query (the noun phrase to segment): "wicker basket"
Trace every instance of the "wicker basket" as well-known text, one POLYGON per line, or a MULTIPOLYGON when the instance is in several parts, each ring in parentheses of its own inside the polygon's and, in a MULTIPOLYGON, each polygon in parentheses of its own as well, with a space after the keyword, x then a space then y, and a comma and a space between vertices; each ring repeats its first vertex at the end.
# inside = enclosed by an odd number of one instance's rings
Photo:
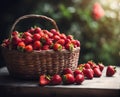
MULTIPOLYGON (((64 68, 72 68, 70 69, 75 70, 77 68, 79 56, 80 51, 80 47, 74 48, 72 52, 69 51, 64 49, 64 50, 59 51, 49 50, 38 51, 28 52, 20 52, 16 50, 6 49, 8 48, 1 47, 3 56, 5 60, 7 68, 11 76, 20 78, 25 79, 33 79, 40 78, 38 77, 42 74, 49 74, 51 75, 56 74, 60 74, 64 68)), ((58 30, 58 28, 54 20, 48 17, 41 15, 37 15, 31 14, 33 15, 26 15, 21 17, 17 19, 13 25, 10 32, 14 31, 16 25, 19 21, 24 19, 27 18, 40 18, 45 19, 49 21, 54 25, 56 30, 58 30)))

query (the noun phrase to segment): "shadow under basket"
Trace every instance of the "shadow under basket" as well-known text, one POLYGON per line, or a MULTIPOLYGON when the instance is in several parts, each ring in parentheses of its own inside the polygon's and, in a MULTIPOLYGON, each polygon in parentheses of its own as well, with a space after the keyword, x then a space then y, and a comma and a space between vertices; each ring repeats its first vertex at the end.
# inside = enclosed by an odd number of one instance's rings
POLYGON ((38 79, 41 74, 47 74, 52 75, 57 74, 61 74, 64 68, 72 68, 70 69, 75 70, 77 68, 79 56, 80 51, 80 47, 74 48, 73 51, 69 51, 64 49, 60 51, 48 50, 39 51, 27 52, 20 52, 16 50, 10 50, 6 48, 2 47, 2 53, 6 63, 6 65, 10 75, 16 78, 29 79, 38 79))

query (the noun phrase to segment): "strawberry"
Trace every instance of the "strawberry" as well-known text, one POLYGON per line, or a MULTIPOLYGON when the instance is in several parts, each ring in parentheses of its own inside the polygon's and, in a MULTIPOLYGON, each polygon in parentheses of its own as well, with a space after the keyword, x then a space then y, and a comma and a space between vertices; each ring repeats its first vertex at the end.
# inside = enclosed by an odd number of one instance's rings
POLYGON ((23 51, 25 47, 25 43, 22 41, 18 43, 17 48, 19 51, 23 51))
POLYGON ((94 61, 93 63, 92 59, 91 61, 86 62, 89 64, 90 64, 91 68, 92 68, 96 65, 94 61))
POLYGON ((99 66, 97 69, 97 67, 93 69, 94 73, 94 77, 100 77, 102 74, 101 69, 100 71, 99 66))
POLYGON ((53 85, 57 85, 61 84, 62 80, 61 76, 57 74, 56 74, 52 76, 51 81, 52 86, 53 85))
POLYGON ((12 39, 12 43, 13 45, 17 45, 18 43, 22 41, 21 38, 20 38, 17 36, 13 36, 12 39))
POLYGON ((83 74, 83 72, 81 70, 77 69, 73 72, 75 77, 79 74, 83 74))
POLYGON ((75 81, 74 75, 70 74, 66 74, 62 76, 63 80, 63 84, 73 84, 75 81))
POLYGON ((41 37, 40 34, 37 33, 33 35, 33 40, 36 41, 38 40, 39 41, 41 37))
POLYGON ((102 72, 104 68, 104 64, 100 63, 98 63, 98 65, 101 71, 102 72))
POLYGON ((66 39, 68 37, 63 33, 61 34, 60 35, 61 40, 62 39, 66 39))
POLYGON ((40 27, 36 27, 34 31, 36 33, 40 33, 41 32, 41 28, 40 27))
POLYGON ((44 45, 42 48, 42 50, 49 50, 49 45, 44 45))
POLYGON ((46 75, 41 75, 39 79, 39 84, 42 86, 48 85, 50 82, 50 77, 46 75))
POLYGON ((30 34, 34 34, 35 29, 32 27, 30 29, 29 28, 27 32, 32 33, 30 34))
POLYGON ((33 49, 36 50, 40 50, 40 49, 42 45, 40 41, 35 41, 33 44, 33 49))
POLYGON ((54 42, 55 42, 59 40, 60 38, 60 36, 56 35, 53 36, 54 42))
POLYGON ((76 43, 77 47, 80 47, 80 41, 76 40, 76 43))
POLYGON ((83 69, 84 76, 88 79, 93 79, 94 75, 93 70, 91 69, 83 69))
POLYGON ((62 50, 62 45, 58 43, 56 43, 53 45, 53 49, 56 51, 58 51, 62 50))
POLYGON ((56 42, 62 45, 63 47, 65 43, 65 40, 64 39, 60 39, 56 42))
POLYGON ((45 35, 41 36, 40 40, 42 44, 46 44, 46 40, 49 38, 47 34, 43 34, 45 35))
POLYGON ((52 35, 58 35, 61 34, 57 31, 56 30, 56 29, 51 29, 50 32, 54 34, 52 35))
POLYGON ((26 45, 32 43, 33 41, 32 37, 28 36, 26 36, 24 41, 26 45))
POLYGON ((91 68, 90 64, 86 63, 85 65, 84 63, 84 68, 86 69, 90 69, 91 68))
POLYGON ((24 38, 28 36, 32 37, 32 34, 27 31, 28 32, 24 32, 22 35, 23 38, 24 36, 24 38))
POLYGON ((66 44, 65 47, 67 50, 72 51, 73 51, 74 47, 74 45, 73 44, 69 42, 69 43, 66 44))
POLYGON ((72 35, 68 35, 67 37, 68 38, 66 39, 73 40, 73 36, 72 35))
POLYGON ((33 49, 32 45, 29 45, 25 46, 25 51, 30 52, 34 51, 33 50, 33 49))
POLYGON ((18 34, 18 31, 14 31, 13 33, 12 31, 12 36, 18 36, 19 32, 18 34))
POLYGON ((75 83, 77 84, 81 84, 84 80, 84 75, 82 74, 78 74, 75 78, 75 83))
POLYGON ((109 65, 107 68, 106 72, 106 76, 110 76, 109 77, 113 76, 116 72, 116 66, 109 65))
POLYGON ((72 72, 71 68, 64 68, 62 73, 63 75, 66 74, 72 74, 73 76, 73 70, 72 72))

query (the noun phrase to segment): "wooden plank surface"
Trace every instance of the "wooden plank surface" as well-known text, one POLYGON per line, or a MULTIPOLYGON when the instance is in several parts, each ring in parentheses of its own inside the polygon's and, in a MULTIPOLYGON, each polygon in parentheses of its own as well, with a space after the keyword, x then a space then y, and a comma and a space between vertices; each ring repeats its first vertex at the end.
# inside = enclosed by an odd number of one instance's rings
POLYGON ((108 97, 120 97, 120 67, 117 67, 117 73, 112 77, 106 77, 105 72, 106 74, 106 67, 104 70, 101 77, 99 78, 94 78, 91 80, 89 80, 85 79, 85 81, 81 84, 83 85, 65 85, 47 86, 43 87, 39 86, 39 82, 37 81, 28 81, 16 79, 14 79, 11 77, 10 77, 6 67, 0 69, 0 94, 4 95, 3 94, 3 93, 9 95, 17 95, 15 96, 22 95, 29 95, 29 97, 32 96, 40 96, 41 94, 41 97, 46 96, 51 96, 56 97, 56 95, 60 97, 63 96, 68 96, 75 97, 73 96, 91 97, 89 96, 99 97, 103 96, 108 97))

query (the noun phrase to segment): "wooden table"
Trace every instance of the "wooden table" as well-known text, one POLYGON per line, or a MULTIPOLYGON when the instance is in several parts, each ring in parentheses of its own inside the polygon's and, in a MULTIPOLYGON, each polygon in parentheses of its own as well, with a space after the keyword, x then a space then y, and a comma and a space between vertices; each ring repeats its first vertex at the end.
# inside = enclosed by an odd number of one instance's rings
POLYGON ((117 73, 112 77, 106 77, 105 73, 106 71, 106 67, 104 70, 101 77, 99 78, 94 78, 91 80, 87 80, 87 79, 81 84, 83 85, 65 85, 47 86, 43 87, 39 86, 39 82, 37 81, 28 81, 16 79, 14 79, 11 77, 10 77, 6 67, 4 67, 0 69, 0 97, 8 96, 11 97, 21 97, 25 96, 32 97, 38 97, 36 96, 43 97, 62 97, 64 96, 75 97, 79 96, 77 97, 120 97, 120 67, 117 67, 117 73))

